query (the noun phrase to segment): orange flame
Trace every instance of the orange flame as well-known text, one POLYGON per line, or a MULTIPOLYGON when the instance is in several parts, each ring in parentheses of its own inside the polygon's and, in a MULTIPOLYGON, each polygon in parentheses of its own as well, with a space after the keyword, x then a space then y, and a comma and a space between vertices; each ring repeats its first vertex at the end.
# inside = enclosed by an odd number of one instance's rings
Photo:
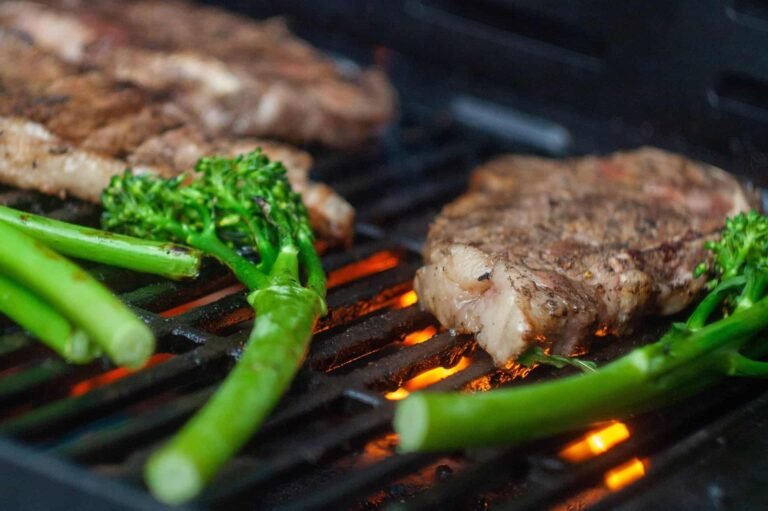
POLYGON ((605 324, 600 326, 600 328, 594 332, 594 335, 598 337, 603 337, 607 336, 609 332, 609 326, 605 324))
POLYGON ((405 346, 410 346, 422 343, 430 339, 437 333, 437 328, 431 326, 424 329, 413 332, 409 334, 403 339, 402 344, 405 346))
POLYGON ((389 400, 395 400, 393 401, 405 399, 411 393, 402 386, 394 391, 385 394, 385 398, 389 400))
POLYGON ((356 463, 357 466, 369 465, 375 462, 392 455, 394 452, 398 442, 398 434, 391 432, 375 438, 366 443, 359 458, 356 463))
POLYGON ((410 306, 418 302, 418 298, 415 291, 409 291, 398 298, 396 304, 396 308, 405 308, 410 306))
POLYGON ((630 436, 630 432, 626 424, 620 422, 616 422, 603 428, 588 434, 583 438, 576 441, 568 445, 559 452, 560 457, 572 463, 578 463, 597 456, 609 450, 618 444, 627 440, 630 436))
POLYGON ((88 379, 84 380, 73 385, 70 389, 69 396, 76 397, 85 394, 96 388, 104 386, 121 379, 143 369, 157 365, 166 361, 174 356, 168 353, 157 353, 149 358, 145 365, 138 369, 118 368, 88 379))
POLYGON ((404 383, 403 386, 392 392, 385 394, 385 398, 389 400, 400 400, 405 398, 412 392, 426 387, 444 379, 468 367, 471 361, 469 357, 462 357, 454 366, 449 368, 441 367, 434 368, 421 373, 404 383))
POLYGON ((203 306, 245 289, 243 285, 238 283, 227 287, 189 302, 180 305, 166 311, 160 313, 160 316, 165 317, 171 317, 180 315, 190 309, 203 306))
POLYGON ((604 483, 610 490, 617 491, 645 476, 647 467, 647 460, 644 461, 634 457, 633 459, 615 468, 608 471, 604 474, 604 483))
POLYGON ((361 278, 393 268, 399 264, 401 257, 398 253, 391 251, 382 251, 374 254, 369 257, 330 272, 327 279, 327 287, 331 288, 339 286, 361 278))

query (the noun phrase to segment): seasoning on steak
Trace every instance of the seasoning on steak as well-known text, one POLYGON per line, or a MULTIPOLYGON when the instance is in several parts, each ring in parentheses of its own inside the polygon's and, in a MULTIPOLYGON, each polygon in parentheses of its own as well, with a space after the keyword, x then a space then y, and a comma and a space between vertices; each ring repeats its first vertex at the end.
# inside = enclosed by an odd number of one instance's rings
POLYGON ((96 1, 49 0, 43 3, 20 1, 0 4, 0 23, 24 32, 43 48, 70 62, 101 68, 117 80, 133 82, 148 90, 169 95, 177 106, 195 117, 210 135, 267 136, 293 141, 319 141, 331 146, 349 146, 363 141, 382 129, 393 117, 396 103, 394 91, 382 72, 374 68, 364 70, 336 63, 290 33, 281 19, 272 19, 259 22, 215 8, 199 6, 182 0, 96 1))
POLYGON ((422 306, 436 315, 442 324, 458 332, 473 334, 499 365, 513 359, 533 342, 559 353, 573 353, 580 343, 596 333, 628 334, 640 318, 654 314, 669 315, 680 311, 693 301, 705 281, 692 275, 695 266, 707 257, 704 242, 717 234, 727 216, 750 209, 752 198, 735 179, 719 169, 653 148, 643 148, 602 157, 586 157, 559 161, 533 157, 503 156, 475 170, 469 192, 444 208, 431 227, 423 253, 426 264, 417 272, 415 286, 422 306))
POLYGON ((158 99, 148 92, 134 85, 115 81, 97 70, 83 70, 35 47, 16 35, 0 29, 0 182, 22 188, 35 189, 49 194, 70 195, 96 202, 111 176, 131 166, 138 172, 152 172, 167 176, 190 170, 199 157, 211 154, 232 155, 249 151, 259 145, 270 158, 284 162, 293 188, 302 194, 318 236, 330 243, 347 242, 351 239, 354 210, 329 187, 307 180, 311 159, 307 153, 286 145, 258 139, 212 138, 207 136, 175 105, 158 99))

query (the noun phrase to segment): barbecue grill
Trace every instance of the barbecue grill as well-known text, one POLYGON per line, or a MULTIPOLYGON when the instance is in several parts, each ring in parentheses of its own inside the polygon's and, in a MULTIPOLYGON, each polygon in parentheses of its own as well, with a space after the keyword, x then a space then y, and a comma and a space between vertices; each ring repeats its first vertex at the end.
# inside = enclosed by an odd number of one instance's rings
MULTIPOLYGON (((584 1, 570 3, 488 0, 473 2, 440 0, 291 2, 264 2, 222 2, 251 16, 287 14, 298 33, 337 56, 344 65, 374 61, 388 68, 401 94, 401 118, 377 142, 348 153, 310 148, 317 157, 313 173, 351 201, 359 211, 355 245, 326 252, 322 260, 329 275, 328 315, 320 321, 305 365, 267 424, 188 509, 556 509, 749 509, 766 505, 768 383, 736 379, 676 406, 583 431, 513 447, 430 454, 398 454, 391 424, 394 401, 418 388, 481 390, 551 377, 569 370, 497 368, 471 338, 441 330, 433 317, 419 310, 411 285, 427 226, 442 205, 463 190, 472 167, 501 150, 565 156, 650 143, 718 164, 764 187, 768 128, 768 43, 768 8, 754 0, 649 3, 584 1)), ((0 481, 4 509, 167 509, 149 496, 140 480, 145 457, 204 402, 238 357, 252 320, 243 289, 219 266, 208 265, 194 282, 175 282, 98 265, 89 268, 148 322, 160 342, 148 367, 133 373, 100 362, 70 367, 0 317, 0 481)), ((5 188, 0 191, 0 203, 65 220, 94 224, 100 211, 92 205, 5 188)), ((596 337, 590 359, 603 362, 657 338, 669 323, 657 320, 620 343, 596 337)))

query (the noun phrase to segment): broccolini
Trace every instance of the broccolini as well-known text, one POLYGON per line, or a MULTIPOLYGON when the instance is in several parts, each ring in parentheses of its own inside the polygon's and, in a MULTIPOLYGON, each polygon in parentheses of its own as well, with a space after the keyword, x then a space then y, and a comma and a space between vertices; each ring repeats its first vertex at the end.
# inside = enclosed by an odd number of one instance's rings
POLYGON ((282 163, 270 161, 260 150, 232 159, 216 157, 200 159, 194 176, 183 175, 170 179, 127 173, 114 177, 102 197, 104 227, 140 237, 186 244, 214 257, 229 267, 249 291, 248 301, 256 311, 255 322, 242 357, 211 399, 173 438, 150 457, 145 472, 146 481, 152 492, 164 502, 177 503, 194 497, 229 458, 242 447, 277 402, 290 383, 301 362, 318 316, 325 311, 325 277, 320 260, 314 248, 307 212, 298 194, 292 191, 282 163), (259 262, 252 262, 237 251, 242 248, 254 249, 259 262))
POLYGON ((89 356, 101 350, 116 364, 134 367, 141 366, 154 351, 155 339, 150 329, 104 286, 89 274, 39 241, 26 235, 12 226, 0 221, 0 237, 4 245, 0 253, 0 276, 4 277, 5 299, 0 300, 0 309, 26 327, 37 331, 49 345, 73 361, 86 362, 89 356), (43 325, 29 325, 36 315, 41 322, 45 319, 56 321, 58 325, 48 324, 54 331, 43 332, 43 325), (76 330, 81 330, 87 336, 88 344, 76 330))

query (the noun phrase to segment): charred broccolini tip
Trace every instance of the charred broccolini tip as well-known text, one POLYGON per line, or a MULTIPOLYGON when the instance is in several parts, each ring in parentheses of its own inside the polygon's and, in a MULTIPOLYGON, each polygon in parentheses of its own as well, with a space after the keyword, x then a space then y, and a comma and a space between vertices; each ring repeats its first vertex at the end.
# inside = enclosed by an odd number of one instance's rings
POLYGON ((768 377, 768 363, 753 359, 768 353, 768 344, 756 335, 768 328, 768 264, 768 218, 756 212, 738 214, 728 220, 718 240, 707 243, 706 247, 712 252, 712 262, 699 264, 694 275, 710 274, 709 292, 694 310, 686 323, 677 323, 657 342, 633 350, 626 355, 591 372, 548 381, 471 395, 452 393, 423 392, 414 394, 397 404, 394 427, 399 435, 401 449, 405 451, 437 450, 525 441, 590 425, 596 421, 619 418, 671 402, 704 390, 725 376, 768 377))
POLYGON ((184 175, 169 179, 127 172, 113 179, 101 198, 105 211, 101 221, 105 228, 140 237, 187 244, 227 265, 249 290, 248 301, 255 309, 256 319, 242 357, 211 399, 170 441, 151 456, 144 473, 148 486, 159 499, 171 503, 183 502, 195 496, 227 460, 244 444, 274 406, 292 379, 306 350, 315 321, 325 309, 325 277, 319 257, 315 251, 307 211, 298 194, 291 190, 283 164, 271 161, 259 150, 235 158, 213 157, 200 159, 194 176, 184 175), (258 262, 253 262, 240 254, 240 249, 250 249, 258 255, 258 262))

